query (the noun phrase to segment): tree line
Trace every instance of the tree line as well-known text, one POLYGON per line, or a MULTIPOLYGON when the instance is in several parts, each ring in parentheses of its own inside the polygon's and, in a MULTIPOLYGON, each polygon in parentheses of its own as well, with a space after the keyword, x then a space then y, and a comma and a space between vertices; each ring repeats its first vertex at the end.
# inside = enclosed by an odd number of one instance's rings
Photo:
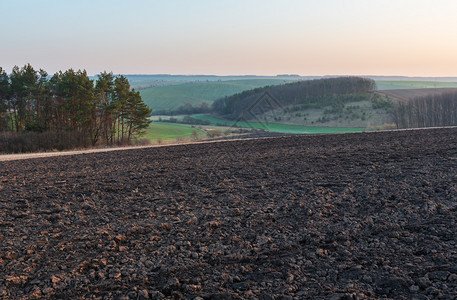
POLYGON ((358 77, 339 77, 337 78, 330 78, 302 81, 253 89, 218 100, 213 103, 213 111, 227 118, 235 118, 246 117, 247 110, 252 114, 255 110, 256 106, 262 106, 262 102, 270 102, 258 111, 265 112, 269 110, 292 105, 304 105, 309 106, 318 105, 322 105, 323 101, 338 101, 338 95, 352 95, 369 92, 376 89, 375 81, 370 79, 358 77), (265 96, 270 99, 264 101, 265 96))
MULTIPOLYGON (((13 139, 18 143, 18 138, 26 136, 36 138, 45 133, 50 145, 42 142, 44 148, 56 148, 60 149, 101 144, 109 145, 130 143, 132 139, 141 135, 150 123, 149 117, 151 110, 142 100, 139 92, 132 89, 126 77, 122 76, 115 76, 111 73, 104 72, 98 75, 96 80, 91 80, 85 71, 70 69, 64 72, 60 71, 51 76, 44 70, 36 70, 29 63, 21 68, 15 66, 9 75, 0 66, 0 131, 2 138, 0 146, 10 144, 13 139)), ((26 151, 31 149, 19 149, 15 152, 26 151)), ((22 141, 29 144, 31 141, 22 141)))
POLYGON ((393 106, 392 115, 397 128, 411 128, 432 127, 453 126, 457 126, 457 92, 445 92, 445 93, 414 98, 408 101, 398 102, 393 106))

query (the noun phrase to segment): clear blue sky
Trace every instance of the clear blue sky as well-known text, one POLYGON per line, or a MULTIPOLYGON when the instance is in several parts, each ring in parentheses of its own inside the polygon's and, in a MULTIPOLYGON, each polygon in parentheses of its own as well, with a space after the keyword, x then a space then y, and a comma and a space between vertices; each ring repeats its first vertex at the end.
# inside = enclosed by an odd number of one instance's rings
POLYGON ((164 1, 128 0, 0 0, 0 66, 9 72, 13 66, 30 63, 51 73, 70 68, 87 70, 90 75, 106 70, 116 73, 133 74, 169 73, 176 74, 248 74, 271 75, 289 73, 305 75, 354 74, 429 76, 457 76, 457 1, 449 0, 426 1, 422 0, 258 0, 170 0, 164 1))

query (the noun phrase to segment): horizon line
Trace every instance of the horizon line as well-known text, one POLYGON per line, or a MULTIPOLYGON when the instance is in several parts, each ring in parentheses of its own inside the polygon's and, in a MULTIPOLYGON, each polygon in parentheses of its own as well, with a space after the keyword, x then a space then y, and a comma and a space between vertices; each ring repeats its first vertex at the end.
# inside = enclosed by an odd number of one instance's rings
MULTIPOLYGON (((453 76, 435 76, 413 75, 376 75, 371 74, 366 75, 342 74, 311 75, 287 74, 266 75, 244 74, 217 75, 215 74, 197 74, 199 73, 191 74, 167 73, 118 73, 110 72, 114 75, 137 76, 176 76, 189 77, 193 76, 216 77, 349 77, 386 77, 409 78, 453 78, 457 79, 457 75, 453 76)), ((88 75, 89 76, 96 76, 101 73, 96 73, 98 74, 88 75)))

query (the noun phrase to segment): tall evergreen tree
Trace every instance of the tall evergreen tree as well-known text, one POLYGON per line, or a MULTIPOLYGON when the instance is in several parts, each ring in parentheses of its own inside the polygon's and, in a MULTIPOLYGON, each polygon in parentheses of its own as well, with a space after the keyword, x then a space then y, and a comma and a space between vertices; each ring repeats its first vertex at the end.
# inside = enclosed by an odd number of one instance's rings
POLYGON ((13 110, 15 123, 15 127, 18 132, 28 128, 31 125, 33 116, 32 111, 34 103, 33 95, 35 91, 38 77, 37 73, 29 63, 22 68, 16 66, 14 67, 10 76, 12 93, 11 109, 13 110))
POLYGON ((152 111, 142 100, 139 92, 134 90, 133 89, 130 93, 128 100, 127 119, 128 117, 128 141, 130 141, 133 135, 139 136, 143 134, 145 129, 147 128, 152 121, 149 118, 152 111))
POLYGON ((126 137, 127 133, 126 127, 125 120, 127 116, 128 103, 130 95, 130 84, 127 78, 121 75, 114 80, 115 86, 114 91, 115 89, 114 97, 113 101, 114 111, 117 117, 117 126, 118 141, 122 143, 126 137))
POLYGON ((114 90, 114 77, 112 73, 102 72, 98 77, 96 81, 96 93, 98 97, 98 101, 97 105, 101 110, 101 121, 103 134, 107 145, 113 143, 113 118, 111 114, 112 112, 112 98, 114 90))
MULTIPOLYGON (((130 142, 132 137, 140 135, 150 123, 148 119, 151 111, 143 102, 139 93, 131 89, 129 81, 123 76, 116 77, 111 73, 104 72, 100 74, 95 82, 88 77, 86 71, 75 71, 71 69, 64 72, 60 71, 56 73, 50 78, 47 72, 43 70, 36 71, 29 63, 21 68, 15 66, 9 75, 0 67, 0 131, 17 131, 17 135, 27 132, 50 132, 54 142, 58 144, 58 148, 73 146, 96 145, 102 138, 107 146, 116 143, 130 142)), ((51 140, 49 147, 53 148, 51 140)))
POLYGON ((2 131, 6 131, 8 126, 8 120, 6 112, 8 111, 8 102, 10 94, 10 87, 9 80, 8 76, 4 70, 0 67, 0 132, 2 131))

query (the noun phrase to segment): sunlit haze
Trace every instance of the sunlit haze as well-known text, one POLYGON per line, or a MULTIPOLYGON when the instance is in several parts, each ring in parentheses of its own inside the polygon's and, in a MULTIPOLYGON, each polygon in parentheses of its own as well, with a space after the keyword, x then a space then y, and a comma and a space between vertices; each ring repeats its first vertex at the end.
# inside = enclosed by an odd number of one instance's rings
POLYGON ((143 0, 88 0, 68 1, 46 0, 0 0, 0 66, 9 72, 14 65, 21 66, 28 63, 37 68, 42 68, 51 73, 69 68, 86 69, 90 75, 106 70, 126 74, 197 74, 236 75, 252 74, 261 75, 292 74, 311 75, 387 75, 424 76, 457 76, 457 1, 445 0, 432 1, 414 0, 384 1, 366 0, 286 0, 282 1, 238 0, 149 1, 143 0))

